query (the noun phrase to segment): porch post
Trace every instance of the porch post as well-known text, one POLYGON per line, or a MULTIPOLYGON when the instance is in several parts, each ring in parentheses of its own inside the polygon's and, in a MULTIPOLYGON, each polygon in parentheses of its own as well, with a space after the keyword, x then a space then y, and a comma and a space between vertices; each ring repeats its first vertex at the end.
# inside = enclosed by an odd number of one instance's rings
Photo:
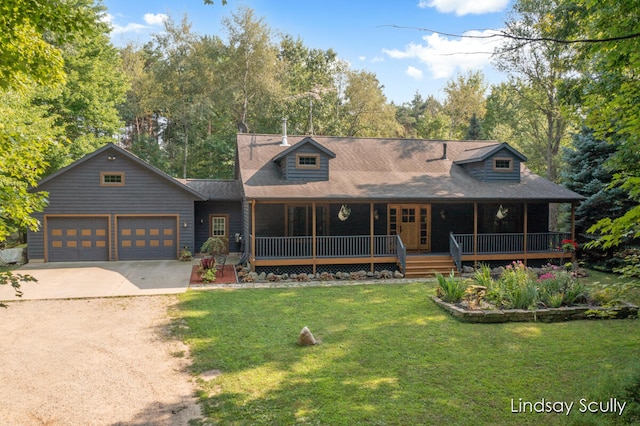
POLYGON ((313 261, 312 268, 313 274, 316 274, 316 265, 317 245, 316 222, 317 219, 316 214, 316 205, 315 200, 312 204, 312 263, 313 261))
POLYGON ((477 251, 478 229, 478 203, 474 201, 474 240, 473 245, 474 263, 474 267, 477 267, 477 251))
POLYGON ((528 202, 524 202, 524 220, 523 229, 524 233, 523 238, 523 245, 524 261, 524 265, 527 266, 527 259, 528 227, 528 202))
POLYGON ((371 259, 370 268, 370 272, 374 273, 374 219, 375 221, 374 214, 374 206, 373 202, 370 202, 370 255, 371 259))
MULTIPOLYGON (((252 257, 255 261, 256 242, 256 238, 255 231, 256 230, 255 223, 255 210, 256 200, 251 200, 251 233, 250 231, 251 238, 251 247, 250 260, 252 257)), ((251 271, 255 271, 255 262, 251 262, 251 271)))
POLYGON ((572 202, 571 205, 571 237, 572 241, 576 241, 575 230, 575 218, 576 202, 572 202))

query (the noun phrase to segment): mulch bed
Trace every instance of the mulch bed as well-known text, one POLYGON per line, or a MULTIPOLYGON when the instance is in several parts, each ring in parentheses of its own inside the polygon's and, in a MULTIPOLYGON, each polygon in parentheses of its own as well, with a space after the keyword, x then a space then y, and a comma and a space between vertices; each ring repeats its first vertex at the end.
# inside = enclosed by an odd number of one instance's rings
POLYGON ((198 272, 198 265, 193 265, 189 285, 209 285, 222 284, 237 283, 234 265, 225 265, 224 267, 223 276, 221 273, 217 273, 215 282, 207 283, 203 283, 198 272))

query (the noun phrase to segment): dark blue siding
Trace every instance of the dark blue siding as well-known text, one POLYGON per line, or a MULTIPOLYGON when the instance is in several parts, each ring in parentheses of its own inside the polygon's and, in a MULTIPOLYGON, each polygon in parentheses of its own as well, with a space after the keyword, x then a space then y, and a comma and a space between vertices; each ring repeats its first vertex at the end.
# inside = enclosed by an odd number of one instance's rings
POLYGON ((475 178, 482 181, 501 182, 520 182, 520 166, 521 160, 506 149, 502 149, 484 160, 473 163, 464 164, 463 166, 466 171, 475 178), (511 171, 495 171, 493 168, 494 160, 495 158, 512 159, 513 167, 511 171))
POLYGON ((201 246, 211 234, 209 219, 211 215, 227 215, 229 222, 229 252, 240 252, 241 248, 240 243, 235 241, 235 234, 243 235, 242 222, 242 207, 240 201, 214 201, 210 200, 205 202, 196 201, 195 206, 195 246, 196 252, 199 252, 201 246))
POLYGON ((305 144, 288 155, 281 161, 281 167, 283 170, 283 177, 287 180, 323 181, 328 180, 329 176, 329 159, 327 155, 313 146, 308 144, 305 144), (298 155, 303 154, 319 155, 320 165, 318 169, 302 168, 296 168, 296 160, 298 155))
POLYGON ((49 204, 45 211, 34 215, 42 225, 40 231, 28 233, 28 254, 30 259, 44 259, 44 215, 60 214, 71 215, 110 214, 111 237, 110 258, 116 260, 115 249, 116 215, 178 215, 179 248, 185 247, 192 251, 194 247, 194 195, 174 184, 150 169, 144 167, 114 149, 109 149, 96 156, 73 167, 64 173, 45 183, 38 189, 49 192, 49 204), (125 186, 100 186, 100 172, 125 172, 125 186), (116 158, 108 161, 108 157, 116 158))

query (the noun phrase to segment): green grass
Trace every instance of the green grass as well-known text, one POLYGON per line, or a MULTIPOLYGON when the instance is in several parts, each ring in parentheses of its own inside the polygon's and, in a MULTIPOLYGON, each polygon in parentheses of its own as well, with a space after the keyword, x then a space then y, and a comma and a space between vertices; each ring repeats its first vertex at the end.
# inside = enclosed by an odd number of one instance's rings
POLYGON ((588 286, 611 287, 627 287, 624 293, 624 299, 629 302, 640 306, 640 278, 633 278, 623 277, 617 274, 588 269, 588 277, 581 279, 581 282, 585 282, 588 286))
POLYGON ((447 315, 429 299, 435 292, 435 282, 397 285, 380 285, 283 289, 253 289, 229 291, 191 291, 181 296, 180 313, 175 328, 191 348, 194 375, 216 368, 223 373, 211 381, 198 380, 204 414, 213 424, 272 425, 307 424, 338 425, 397 425, 430 424, 465 425, 614 424, 617 415, 578 413, 578 401, 582 398, 606 402, 618 383, 639 369, 640 323, 634 320, 577 321, 562 323, 463 324, 447 315), (534 402, 539 400, 576 402, 570 417, 559 414, 511 414, 511 399, 520 399, 534 402), (310 347, 298 347, 295 339, 305 324, 322 344, 310 347))

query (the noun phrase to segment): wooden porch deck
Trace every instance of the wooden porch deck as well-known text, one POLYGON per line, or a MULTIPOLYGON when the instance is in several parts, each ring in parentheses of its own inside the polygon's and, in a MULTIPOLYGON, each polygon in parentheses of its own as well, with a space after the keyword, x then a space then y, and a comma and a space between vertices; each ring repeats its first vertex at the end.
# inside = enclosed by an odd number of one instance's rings
POLYGON ((450 253, 408 253, 399 235, 282 237, 251 237, 252 244, 249 259, 253 267, 310 266, 315 273, 317 265, 368 265, 373 272, 376 264, 396 264, 406 277, 417 277, 432 276, 437 272, 448 275, 452 270, 461 271, 463 262, 522 261, 567 258, 567 254, 560 249, 562 240, 569 238, 569 233, 550 232, 531 234, 450 234, 450 253))

